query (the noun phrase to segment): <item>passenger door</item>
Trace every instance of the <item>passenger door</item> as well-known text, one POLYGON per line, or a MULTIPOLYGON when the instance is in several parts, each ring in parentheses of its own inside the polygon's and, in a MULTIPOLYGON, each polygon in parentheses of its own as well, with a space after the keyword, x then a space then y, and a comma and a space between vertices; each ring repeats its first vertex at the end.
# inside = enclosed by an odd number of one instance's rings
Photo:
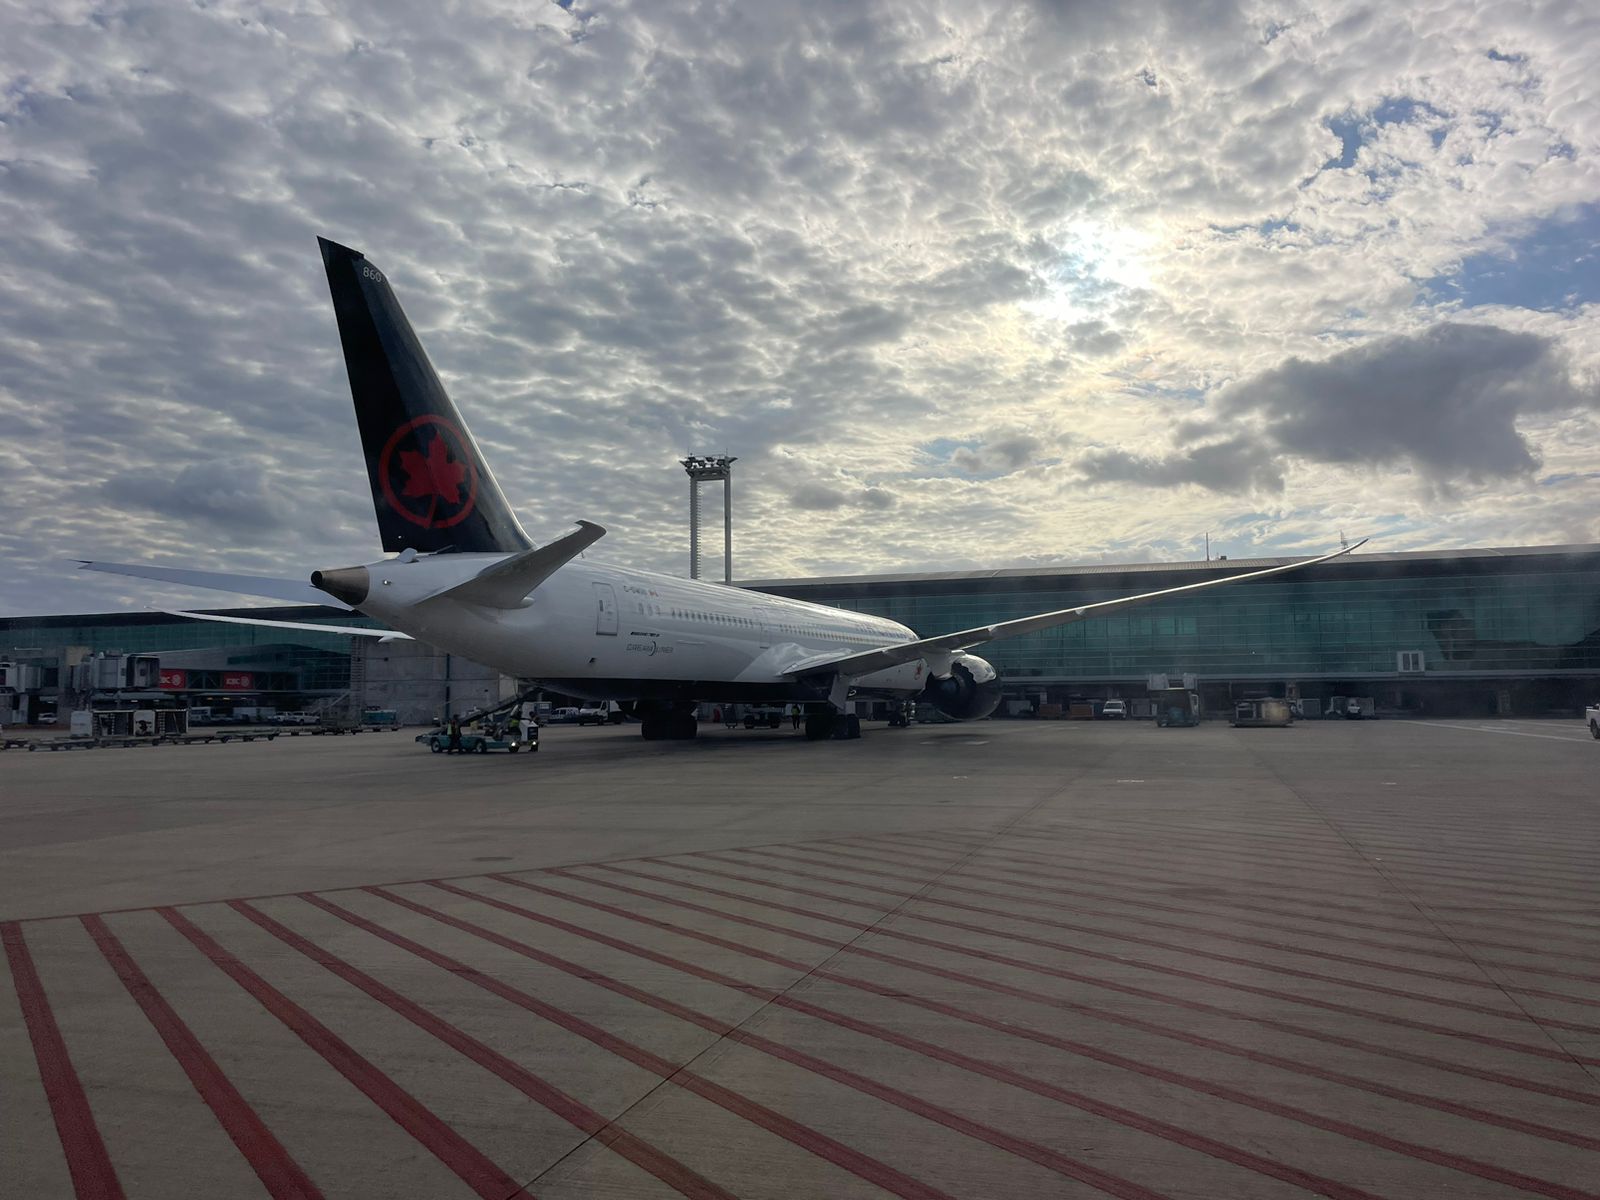
POLYGON ((595 583, 597 627, 595 632, 599 635, 617 636, 619 627, 618 607, 614 587, 607 583, 595 583))

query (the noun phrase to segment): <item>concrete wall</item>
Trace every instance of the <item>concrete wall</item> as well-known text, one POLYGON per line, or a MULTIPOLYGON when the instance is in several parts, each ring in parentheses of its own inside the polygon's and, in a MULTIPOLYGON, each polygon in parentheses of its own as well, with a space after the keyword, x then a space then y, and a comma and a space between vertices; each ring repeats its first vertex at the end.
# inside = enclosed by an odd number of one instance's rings
POLYGON ((517 681, 486 666, 412 642, 377 642, 362 638, 352 652, 352 698, 354 708, 373 707, 395 710, 403 724, 426 724, 436 717, 443 719, 451 712, 467 713, 516 696, 517 681))

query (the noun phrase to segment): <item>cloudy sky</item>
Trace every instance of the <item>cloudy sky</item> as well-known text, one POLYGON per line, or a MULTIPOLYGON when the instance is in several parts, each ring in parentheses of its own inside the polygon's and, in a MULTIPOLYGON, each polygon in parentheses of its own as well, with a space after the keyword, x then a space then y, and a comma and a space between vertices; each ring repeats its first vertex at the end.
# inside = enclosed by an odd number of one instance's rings
POLYGON ((741 578, 1199 557, 1204 533, 1231 555, 1325 549, 1344 531, 1395 549, 1600 540, 1600 6, 1590 3, 1070 0, 1031 3, 699 2, 136 3, 20 0, 0 7, 0 614, 88 611, 221 597, 74 573, 68 559, 97 556, 286 574, 374 558, 377 536, 315 235, 359 247, 387 274, 531 534, 543 541, 582 516, 611 528, 594 555, 643 568, 687 570, 685 450, 736 453, 736 572, 741 578))

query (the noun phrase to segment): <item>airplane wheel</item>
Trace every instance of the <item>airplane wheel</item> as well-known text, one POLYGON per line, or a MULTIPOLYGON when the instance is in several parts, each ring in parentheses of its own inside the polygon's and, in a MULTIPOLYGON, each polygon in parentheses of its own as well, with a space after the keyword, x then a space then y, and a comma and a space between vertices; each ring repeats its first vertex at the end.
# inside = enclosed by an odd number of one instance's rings
POLYGON ((852 714, 847 717, 847 730, 846 737, 853 740, 861 738, 861 723, 860 718, 857 714, 852 714))
POLYGON ((696 717, 693 712, 676 713, 671 719, 671 737, 677 740, 691 740, 697 737, 698 730, 696 717))
POLYGON ((813 741, 824 740, 832 736, 835 723, 835 713, 808 713, 805 719, 805 735, 807 739, 813 741))
POLYGON ((644 740, 660 740, 666 736, 665 721, 659 717, 645 717, 641 724, 641 732, 644 740))

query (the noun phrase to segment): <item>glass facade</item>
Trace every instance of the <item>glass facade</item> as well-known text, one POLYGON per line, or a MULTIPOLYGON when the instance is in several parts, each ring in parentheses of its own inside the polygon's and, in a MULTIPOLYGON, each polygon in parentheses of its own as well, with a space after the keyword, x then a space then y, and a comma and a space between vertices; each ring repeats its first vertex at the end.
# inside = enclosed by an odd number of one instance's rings
MULTIPOLYGON (((350 639, 344 636, 191 620, 157 613, 119 613, 81 616, 0 618, 0 658, 55 657, 67 647, 85 647, 89 653, 161 654, 165 652, 202 651, 210 672, 193 671, 193 690, 220 688, 222 680, 209 678, 231 667, 253 673, 257 691, 337 692, 350 687, 350 639)), ((322 608, 279 609, 228 610, 228 614, 373 627, 377 624, 363 617, 338 616, 322 608)))
MULTIPOLYGON (((1142 680, 1150 674, 1191 672, 1206 678, 1320 680, 1393 677, 1401 673, 1401 654, 1419 652, 1424 676, 1497 677, 1600 676, 1600 546, 1560 550, 1480 552, 1460 556, 1399 554, 1363 556, 1311 568, 1307 572, 1174 598, 1041 633, 993 643, 977 651, 996 664, 1010 681, 1142 680)), ((927 636, 1194 582, 1273 563, 1248 563, 1031 573, 1008 572, 972 577, 784 581, 752 587, 896 619, 927 636)))

